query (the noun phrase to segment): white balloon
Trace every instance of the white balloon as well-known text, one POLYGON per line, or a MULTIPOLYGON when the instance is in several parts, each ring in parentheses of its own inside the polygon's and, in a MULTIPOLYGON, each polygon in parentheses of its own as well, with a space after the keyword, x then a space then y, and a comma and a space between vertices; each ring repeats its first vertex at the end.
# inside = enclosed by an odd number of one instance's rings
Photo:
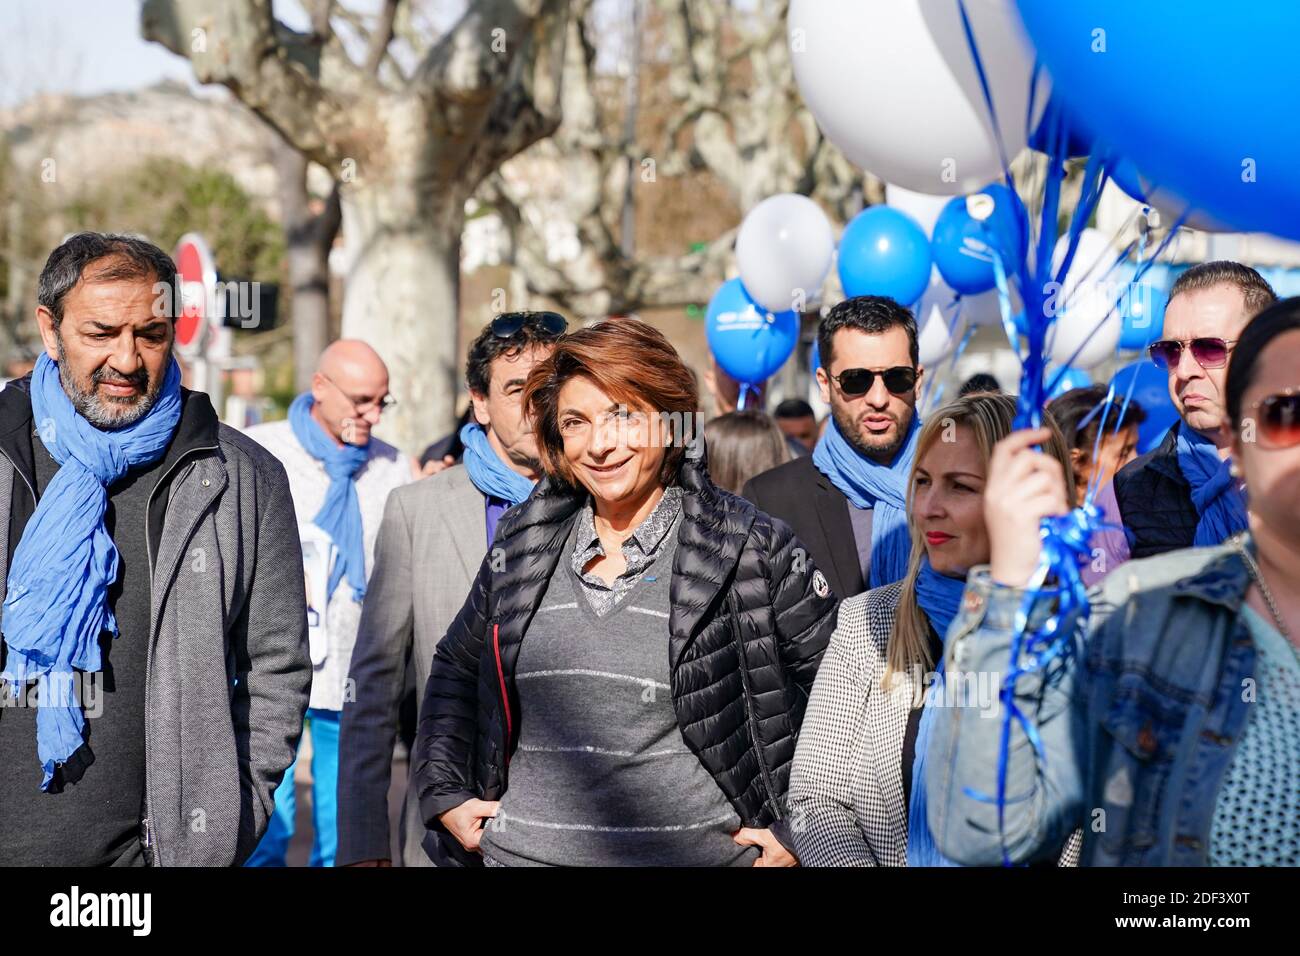
POLYGON ((885 188, 885 196, 886 204, 909 215, 918 222, 927 236, 932 236, 935 223, 942 210, 953 197, 946 195, 936 195, 917 192, 888 182, 885 188))
MULTIPOLYGON (((1074 258, 1057 295, 1048 297, 1048 305, 1058 312, 1057 319, 1048 333, 1047 344, 1050 358, 1055 363, 1083 369, 1093 368, 1116 354, 1122 330, 1122 319, 1115 305, 1125 287, 1123 270, 1113 267, 1118 254, 1105 235, 1096 229, 1086 228, 1080 235, 1074 258)), ((1052 269, 1060 268, 1068 245, 1068 236, 1062 236, 1055 247, 1052 269)))
MULTIPOLYGON (((797 85, 824 134, 852 161, 886 182, 924 193, 952 195, 973 192, 1002 174, 1001 160, 978 74, 966 39, 956 0, 792 0, 787 29, 797 85)), ((1034 56, 1011 0, 967 0, 966 6, 996 110, 998 125, 1009 161, 1026 146, 1026 121, 1034 56)), ((1046 104, 1041 87, 1036 102, 1046 104)))
POLYGON ((945 311, 937 302, 930 305, 929 311, 925 313, 918 330, 919 359, 920 364, 932 370, 937 365, 952 355, 965 334, 968 322, 960 312, 950 326, 951 311, 945 311))
POLYGON ((937 269, 932 269, 930 284, 914 309, 918 330, 919 362, 934 374, 934 367, 952 355, 970 325, 966 312, 966 298, 962 299, 960 307, 953 305, 956 294, 941 278, 937 269))
MULTIPOLYGON (((1000 300, 997 290, 993 289, 979 294, 963 296, 962 314, 972 325, 979 326, 989 325, 1001 326, 1003 321, 1000 300)), ((1022 302, 1016 285, 1013 281, 1008 287, 1008 296, 1010 303, 1010 313, 1013 317, 1020 313, 1022 302)))
POLYGON ((830 222, 817 204, 804 195, 781 194, 764 199, 746 215, 736 239, 736 254, 741 281, 750 297, 770 312, 803 311, 809 302, 819 299, 822 286, 833 262, 835 239, 830 222))

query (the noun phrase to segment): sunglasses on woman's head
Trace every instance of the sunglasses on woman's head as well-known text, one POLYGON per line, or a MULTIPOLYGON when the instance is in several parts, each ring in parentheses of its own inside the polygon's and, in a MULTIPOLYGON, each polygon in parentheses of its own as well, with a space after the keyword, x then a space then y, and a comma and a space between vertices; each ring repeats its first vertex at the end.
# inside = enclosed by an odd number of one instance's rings
POLYGON ((1178 340, 1160 340, 1148 346, 1149 355, 1156 366, 1166 371, 1176 368, 1181 360, 1183 350, 1185 346, 1189 348, 1194 360, 1204 369, 1215 369, 1223 367, 1227 362, 1231 347, 1236 341, 1213 337, 1200 337, 1186 342, 1178 340))
POLYGON ((854 397, 868 393, 873 386, 877 375, 881 377, 887 390, 894 395, 902 395, 912 390, 916 383, 917 372, 914 367, 898 366, 881 371, 862 368, 849 369, 831 377, 838 382, 841 390, 846 396, 854 397))
POLYGON ((1267 449, 1281 449, 1290 448, 1300 444, 1300 389, 1289 389, 1282 393, 1267 396, 1251 406, 1255 423, 1255 436, 1258 446, 1267 449))
POLYGON ((508 338, 516 334, 527 324, 535 325, 538 330, 545 337, 557 337, 567 330, 567 320, 556 312, 542 311, 540 312, 513 312, 499 315, 492 320, 491 327, 493 334, 500 338, 508 338))

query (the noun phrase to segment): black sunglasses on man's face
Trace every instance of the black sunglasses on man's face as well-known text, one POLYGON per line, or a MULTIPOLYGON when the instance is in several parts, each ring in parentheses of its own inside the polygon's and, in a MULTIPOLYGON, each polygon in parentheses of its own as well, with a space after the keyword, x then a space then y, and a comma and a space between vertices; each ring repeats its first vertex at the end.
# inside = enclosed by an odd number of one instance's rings
POLYGON ((854 397, 866 394, 872 389, 877 374, 881 377, 887 390, 894 395, 904 395, 914 388, 917 378, 917 371, 914 367, 898 366, 881 371, 862 368, 848 369, 831 377, 838 383, 843 394, 848 397, 854 397))

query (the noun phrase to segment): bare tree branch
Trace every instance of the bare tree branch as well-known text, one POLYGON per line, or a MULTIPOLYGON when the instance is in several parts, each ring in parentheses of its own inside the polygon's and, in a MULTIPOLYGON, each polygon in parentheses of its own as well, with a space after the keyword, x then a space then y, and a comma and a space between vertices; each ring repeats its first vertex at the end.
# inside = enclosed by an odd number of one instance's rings
POLYGON ((501 164, 557 130, 561 121, 561 94, 569 16, 569 0, 558 0, 544 5, 552 8, 535 20, 524 39, 525 47, 516 54, 508 80, 495 97, 472 155, 467 164, 467 180, 475 185, 501 164))
POLYGON ((396 16, 402 0, 385 0, 377 25, 370 37, 369 47, 363 66, 364 72, 376 77, 390 45, 393 39, 396 16))
MULTIPOLYGON (((459 382, 457 348, 460 248, 466 201, 482 179, 504 162, 559 127, 568 0, 472 0, 454 27, 423 51, 409 79, 392 53, 411 32, 409 4, 386 0, 377 20, 358 18, 342 4, 308 0, 313 32, 299 35, 274 19, 271 0, 143 0, 142 34, 191 60, 198 80, 225 85, 300 153, 330 170, 342 183, 338 195, 345 226, 346 295, 343 310, 344 334, 368 337, 380 350, 391 369, 402 406, 384 420, 387 433, 407 450, 416 450, 449 422, 459 382), (360 64, 347 57, 343 41, 366 52, 360 64)), ((307 286, 320 286, 319 248, 298 232, 307 286)), ((332 200, 327 215, 337 216, 332 200)))
POLYGON ((309 16, 313 32, 323 43, 335 37, 330 22, 334 7, 333 0, 310 0, 307 4, 309 16))
POLYGON ((273 19, 270 0, 231 0, 215 5, 193 0, 145 0, 140 11, 143 36, 190 60, 199 82, 224 84, 295 147, 317 161, 330 166, 337 157, 334 147, 335 132, 348 120, 343 104, 358 87, 359 72, 335 41, 320 44, 314 34, 299 34, 273 19))
POLYGON ((835 147, 825 140, 797 94, 784 28, 787 0, 738 14, 725 12, 723 0, 658 0, 660 47, 672 52, 659 60, 659 75, 667 77, 667 95, 646 106, 662 119, 662 138, 651 144, 616 133, 618 99, 607 91, 614 78, 596 77, 592 26, 576 15, 571 23, 564 82, 564 120, 556 134, 517 161, 531 164, 518 170, 510 163, 480 197, 495 205, 512 240, 514 263, 530 292, 589 316, 659 307, 671 308, 706 302, 731 268, 734 229, 715 237, 704 248, 685 255, 629 256, 618 236, 618 216, 643 158, 656 157, 658 188, 674 189, 677 178, 699 169, 724 186, 742 212, 774 192, 796 192, 813 196, 843 223, 858 211, 865 198, 879 201, 879 186, 848 163, 835 147), (539 196, 537 178, 553 163, 563 183, 573 185, 561 196, 539 196), (580 248, 575 256, 553 246, 564 220, 571 222, 580 248), (606 95, 596 94, 603 79, 606 95))

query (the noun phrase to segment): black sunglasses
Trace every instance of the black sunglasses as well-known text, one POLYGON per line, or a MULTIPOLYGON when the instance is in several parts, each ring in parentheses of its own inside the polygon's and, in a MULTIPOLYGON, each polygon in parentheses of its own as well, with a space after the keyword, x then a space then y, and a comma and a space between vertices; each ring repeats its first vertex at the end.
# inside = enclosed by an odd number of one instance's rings
POLYGON ((537 312, 512 312, 499 315, 492 320, 491 329, 494 335, 500 338, 508 338, 516 334, 526 325, 532 325, 545 337, 558 337, 567 330, 567 320, 557 313, 549 311, 537 312))
MULTIPOLYGON (((1213 369, 1222 368, 1227 362, 1231 347, 1236 341, 1213 337, 1195 338, 1186 343, 1194 360, 1204 369, 1213 369)), ((1185 343, 1178 340, 1160 340, 1148 346, 1149 355, 1156 366, 1166 371, 1176 368, 1180 362, 1185 343)))
POLYGON ((889 392, 895 395, 905 394, 914 388, 917 378, 917 370, 911 367, 899 366, 880 371, 862 368, 849 369, 831 377, 838 383, 842 392, 847 396, 853 397, 865 394, 873 387, 876 376, 880 376, 889 392))

